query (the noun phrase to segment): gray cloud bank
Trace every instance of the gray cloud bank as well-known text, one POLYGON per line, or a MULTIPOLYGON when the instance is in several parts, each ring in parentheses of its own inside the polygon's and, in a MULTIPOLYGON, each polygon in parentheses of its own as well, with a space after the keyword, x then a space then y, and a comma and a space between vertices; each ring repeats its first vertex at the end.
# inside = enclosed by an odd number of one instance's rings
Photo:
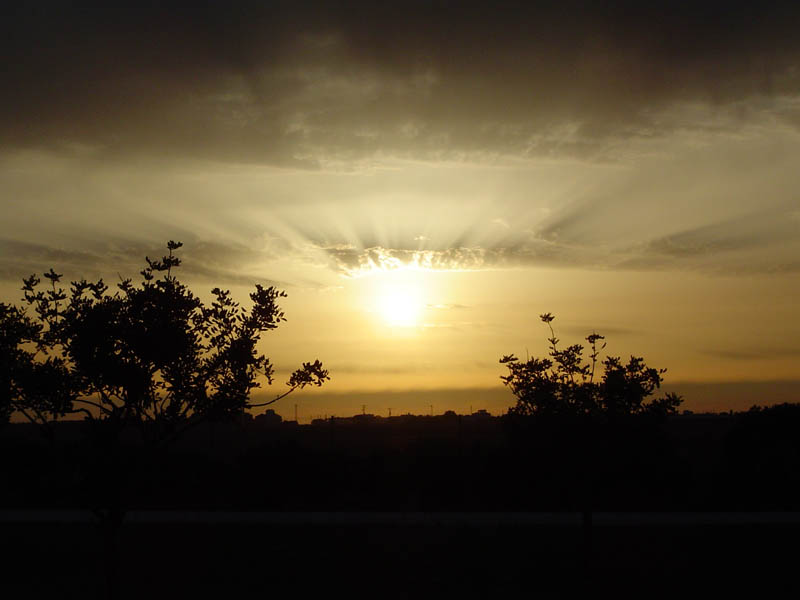
POLYGON ((311 168, 345 164, 378 155, 458 159, 473 155, 568 156, 603 160, 618 159, 625 143, 674 133, 685 128, 736 128, 755 114, 768 114, 794 128, 800 124, 800 107, 781 101, 800 92, 800 22, 796 3, 660 2, 621 2, 610 6, 592 2, 535 3, 527 9, 495 3, 157 3, 153 2, 86 4, 49 2, 6 7, 0 15, 0 46, 4 59, 0 105, 0 143, 5 149, 38 148, 105 159, 135 156, 202 159, 311 168), (718 123, 704 115, 674 114, 672 107, 697 104, 731 112, 732 122, 718 123))
MULTIPOLYGON (((789 207, 765 212, 755 212, 746 216, 705 226, 680 229, 674 234, 651 237, 651 230, 642 229, 614 244, 616 230, 606 231, 601 243, 578 235, 564 241, 548 236, 548 231, 530 231, 524 240, 499 240, 492 246, 455 247, 440 249, 389 248, 378 246, 360 248, 339 245, 323 248, 328 254, 334 269, 349 276, 358 276, 378 270, 386 271, 401 268, 462 271, 538 267, 563 267, 650 271, 667 269, 690 270, 727 275, 763 273, 800 273, 800 222, 797 211, 789 207)), ((582 213, 581 225, 602 229, 603 211, 595 215, 582 213)))
POLYGON ((52 266, 88 273, 110 265, 137 273, 141 258, 168 237, 187 241, 185 274, 229 284, 259 282, 265 273, 296 285, 309 265, 349 276, 405 266, 444 270, 502 269, 547 266, 648 270, 689 269, 718 273, 798 273, 800 250, 800 6, 795 2, 612 3, 564 2, 527 7, 489 3, 125 3, 83 4, 47 2, 0 9, 0 49, 5 60, 0 80, 0 196, 5 221, 0 226, 0 278, 7 280, 52 266))
MULTIPOLYGON (((358 277, 376 272, 407 268, 437 271, 513 270, 540 267, 650 271, 655 270, 692 270, 721 275, 800 274, 800 214, 794 207, 781 205, 708 225, 683 229, 673 222, 664 225, 678 231, 664 235, 654 235, 651 227, 624 234, 604 222, 609 215, 600 205, 594 205, 594 213, 580 213, 575 230, 566 216, 576 206, 561 209, 556 225, 546 220, 539 229, 515 229, 479 244, 464 239, 465 245, 428 242, 397 243, 395 247, 303 239, 266 238, 269 243, 245 244, 226 237, 211 243, 185 230, 169 234, 187 243, 180 253, 185 262, 180 274, 191 279, 223 285, 266 285, 316 287, 329 285, 305 270, 312 267, 348 277, 358 277), (294 265, 276 281, 264 276, 276 270, 267 266, 276 260, 294 265), (598 240, 583 231, 584 226, 593 232, 609 227, 598 240)), ((137 239, 113 238, 99 230, 93 239, 82 238, 60 243, 41 238, 28 242, 0 236, 0 280, 15 281, 24 275, 53 267, 75 277, 108 276, 109 267, 127 277, 136 276, 144 264, 145 254, 155 258, 165 251, 159 243, 137 239)), ((461 305, 437 306, 433 308, 461 308, 461 305)))
MULTIPOLYGON (((80 251, 66 247, 0 238, 0 281, 19 282, 21 277, 34 273, 40 274, 51 267, 64 275, 62 286, 67 288, 69 281, 85 278, 90 280, 105 277, 106 284, 112 287, 124 278, 140 281, 139 273, 146 265, 145 256, 155 259, 166 254, 165 244, 161 246, 131 241, 111 241, 102 239, 82 242, 80 251)), ((289 283, 267 279, 256 273, 243 272, 242 267, 257 261, 258 256, 249 249, 228 244, 201 242, 195 241, 177 252, 182 261, 178 275, 217 286, 243 285, 251 287, 256 283, 286 287, 289 283)))

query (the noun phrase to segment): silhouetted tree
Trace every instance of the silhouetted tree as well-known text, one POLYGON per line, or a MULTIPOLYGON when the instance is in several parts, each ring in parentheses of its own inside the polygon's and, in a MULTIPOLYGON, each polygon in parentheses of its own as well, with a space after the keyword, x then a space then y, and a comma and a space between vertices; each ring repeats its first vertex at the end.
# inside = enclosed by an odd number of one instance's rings
POLYGON ((69 367, 62 356, 46 355, 37 361, 37 354, 47 346, 43 338, 43 325, 25 314, 21 308, 0 302, 0 425, 7 423, 13 413, 18 412, 32 422, 39 424, 48 439, 52 439, 52 432, 49 426, 49 421, 72 411, 72 403, 76 398, 75 387, 69 367))
POLYGON ((550 358, 528 358, 524 363, 513 354, 502 357, 500 362, 508 368, 509 374, 500 378, 518 399, 516 405, 509 410, 512 415, 604 416, 610 419, 623 416, 640 415, 664 415, 675 414, 682 401, 681 397, 673 393, 645 402, 663 382, 662 374, 667 370, 647 367, 642 357, 631 356, 627 364, 623 364, 620 358, 611 356, 602 361, 604 371, 600 379, 596 381, 596 369, 600 352, 606 345, 597 346, 605 337, 594 332, 587 337, 591 350, 588 363, 583 359, 583 345, 577 344, 560 349, 552 326, 553 314, 545 313, 539 317, 550 329, 550 358))
POLYGON ((96 510, 113 540, 125 512, 120 493, 124 478, 134 464, 158 458, 158 452, 192 426, 207 421, 230 419, 255 407, 268 405, 307 385, 321 386, 330 376, 318 360, 304 364, 290 375, 285 391, 264 402, 252 402, 251 393, 263 380, 272 384, 274 371, 271 361, 256 348, 262 334, 277 327, 285 318, 277 303, 286 293, 257 284, 248 309, 234 301, 229 291, 212 289, 213 301, 207 306, 172 274, 181 262, 173 253, 183 244, 171 241, 167 245, 169 253, 158 260, 147 259, 138 286, 129 279, 122 280, 112 294, 103 281, 72 281, 69 293, 59 286, 62 275, 51 270, 43 275, 51 285, 40 290, 41 279, 33 275, 23 281, 25 309, 0 303, 0 419, 17 412, 49 433, 52 420, 80 412, 88 423, 88 441, 92 449, 96 510), (132 461, 122 458, 121 441, 131 431, 138 431, 144 453, 132 461))
POLYGON ((579 502, 583 515, 585 573, 588 577, 592 540, 592 512, 598 480, 618 472, 620 466, 630 462, 632 456, 647 454, 644 447, 633 447, 654 436, 641 434, 641 417, 661 418, 675 413, 683 399, 672 393, 647 401, 660 386, 664 371, 648 367, 642 358, 633 356, 625 365, 619 357, 608 357, 602 361, 603 373, 598 378, 597 369, 600 353, 605 347, 604 336, 593 333, 586 338, 591 350, 588 362, 583 357, 584 346, 577 344, 561 349, 552 326, 553 314, 545 313, 539 317, 550 329, 549 358, 529 358, 523 362, 512 354, 500 358, 510 372, 500 378, 516 397, 516 404, 508 410, 508 419, 515 442, 521 442, 522 455, 536 461, 537 476, 544 481, 563 482, 562 489, 551 493, 567 495, 556 498, 559 504, 579 502))
POLYGON ((251 392, 260 386, 259 377, 272 384, 274 371, 271 361, 256 349, 262 333, 276 328, 285 318, 277 303, 286 293, 259 285, 250 296, 253 305, 247 310, 232 299, 230 292, 213 288, 214 301, 207 307, 171 273, 181 262, 173 252, 183 244, 169 241, 169 254, 158 261, 146 258, 147 267, 141 271, 142 281, 137 287, 128 279, 122 280, 113 294, 103 282, 72 281, 69 295, 58 285, 62 276, 51 270, 43 276, 50 281, 50 289, 39 290, 40 279, 34 275, 24 280, 24 302, 35 310, 34 319, 21 309, 0 304, 0 317, 4 325, 2 341, 4 390, 8 389, 7 408, 41 424, 70 413, 82 412, 88 420, 112 422, 121 427, 134 426, 146 441, 169 440, 186 428, 204 420, 229 418, 252 408, 268 405, 307 385, 321 385, 329 376, 318 360, 294 370, 287 383, 289 389, 266 402, 252 403, 251 392))

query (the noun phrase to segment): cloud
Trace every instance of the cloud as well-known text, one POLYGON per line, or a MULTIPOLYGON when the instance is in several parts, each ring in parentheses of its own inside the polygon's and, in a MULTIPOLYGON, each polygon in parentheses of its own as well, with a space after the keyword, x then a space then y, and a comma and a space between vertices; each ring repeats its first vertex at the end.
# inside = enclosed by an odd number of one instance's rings
MULTIPOLYGON (((376 246, 360 249, 350 246, 335 246, 322 248, 330 258, 332 268, 341 273, 350 277, 356 277, 379 271, 389 271, 403 268, 438 271, 467 271, 514 268, 551 264, 589 264, 579 259, 576 249, 531 238, 529 242, 512 246, 500 245, 488 248, 479 246, 446 248, 437 250, 417 250, 376 246)), ((588 262, 589 255, 582 257, 588 262)))
POLYGON ((784 358, 794 358, 800 356, 800 347, 774 346, 759 346, 738 349, 732 349, 728 348, 720 349, 711 349, 703 351, 704 354, 720 358, 741 361, 766 360, 772 360, 784 358))
POLYGON ((671 235, 655 238, 630 251, 631 255, 618 264, 618 268, 648 269, 689 269, 721 274, 782 273, 800 272, 800 262, 796 258, 800 249, 800 226, 793 222, 786 211, 768 211, 752 214, 740 219, 726 220, 710 225, 684 230, 671 235))
POLYGON ((618 158, 629 140, 644 141, 688 128, 734 131, 754 115, 769 114, 797 127, 797 107, 787 110, 783 98, 797 98, 800 82, 796 3, 767 2, 745 8, 728 3, 619 3, 611 7, 590 2, 536 3, 527 8, 473 3, 354 4, 343 7, 325 2, 190 4, 167 7, 148 2, 104 4, 80 11, 55 1, 5 10, 1 43, 5 64, 0 112, 0 144, 6 148, 41 148, 108 159, 142 156, 170 159, 187 158, 310 169, 349 164, 370 156, 400 156, 433 160, 510 155, 524 157, 572 156, 598 160, 618 158), (671 108, 680 105, 700 106, 699 112, 675 118, 671 108), (715 113, 735 116, 717 121, 715 113))
MULTIPOLYGON (((83 278, 90 279, 105 277, 108 284, 116 281, 120 278, 130 278, 136 281, 142 268, 146 267, 145 256, 156 258, 166 253, 165 248, 128 241, 85 241, 79 251, 36 243, 23 242, 0 238, 0 281, 18 281, 32 273, 41 273, 51 268, 65 275, 64 282, 83 278)), ((290 287, 290 283, 272 280, 256 275, 242 274, 242 265, 259 261, 257 254, 245 248, 218 243, 196 242, 176 251, 182 261, 178 275, 183 279, 222 286, 231 285, 243 285, 251 287, 257 283, 267 286, 271 285, 282 288, 290 287)))
POLYGON ((10 244, 0 261, 0 278, 60 262, 83 272, 119 264, 136 274, 141 258, 163 237, 192 242, 197 253, 205 240, 219 240, 191 260, 187 243, 185 273, 234 284, 269 276, 298 285, 333 285, 336 274, 355 276, 379 269, 483 270, 554 266, 600 269, 689 269, 715 273, 800 272, 797 208, 800 173, 795 165, 800 145, 800 38, 796 37, 797 3, 766 3, 748 8, 704 2, 685 7, 655 3, 625 3, 622 8, 567 1, 550 6, 490 8, 484 3, 331 6, 327 3, 191 5, 172 11, 151 3, 112 3, 81 12, 55 2, 17 8, 0 15, 0 51, 7 57, 0 98, 0 170, 5 223, 0 235, 10 244))
POLYGON ((454 303, 446 304, 430 304, 426 305, 427 308, 437 310, 458 310, 471 308, 469 306, 461 304, 454 303))
MULTIPOLYGON (((793 201, 731 217, 721 214, 712 223, 677 230, 665 235, 658 235, 658 229, 638 225, 631 213, 643 213, 642 206, 625 207, 593 202, 594 212, 586 206, 566 206, 538 229, 497 237, 483 245, 420 249, 374 246, 358 248, 350 243, 317 247, 327 255, 334 270, 350 277, 404 268, 438 271, 470 271, 554 266, 561 267, 625 270, 695 270, 721 274, 790 273, 800 271, 800 227, 793 201)), ((659 227, 680 228, 680 223, 665 218, 659 227)), ((657 215, 660 211, 659 206, 647 205, 657 215)), ((688 215, 683 220, 690 223, 695 216, 688 215)), ((731 212, 742 212, 731 203, 731 212)))
POLYGON ((800 262, 795 258, 800 250, 800 225, 791 218, 791 209, 784 207, 754 212, 741 217, 726 219, 707 225, 687 229, 668 235, 654 238, 631 250, 636 255, 622 261, 619 266, 625 268, 688 268, 722 273, 785 272, 797 272, 800 267, 800 262))

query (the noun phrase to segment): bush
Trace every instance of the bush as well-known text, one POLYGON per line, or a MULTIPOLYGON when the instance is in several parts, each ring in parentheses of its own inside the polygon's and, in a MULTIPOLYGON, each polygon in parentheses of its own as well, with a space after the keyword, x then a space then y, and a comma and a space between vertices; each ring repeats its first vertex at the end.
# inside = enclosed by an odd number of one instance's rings
POLYGON ((602 361, 603 376, 596 380, 596 370, 600 352, 606 344, 598 345, 605 337, 594 332, 586 338, 591 350, 588 362, 583 359, 584 346, 577 344, 561 349, 551 324, 554 318, 549 312, 539 317, 551 329, 549 358, 529 358, 524 362, 513 355, 506 355, 499 361, 508 368, 509 374, 500 378, 518 400, 508 413, 517 416, 589 416, 611 419, 635 415, 665 416, 676 413, 683 399, 673 392, 648 401, 663 381, 662 375, 666 370, 647 367, 642 357, 631 356, 626 364, 618 357, 609 356, 602 361))
POLYGON ((270 404, 307 385, 321 385, 330 377, 318 359, 293 371, 287 383, 289 389, 264 403, 252 403, 250 394, 264 382, 273 382, 273 365, 256 347, 263 333, 276 328, 285 318, 277 303, 286 293, 257 285, 250 297, 253 305, 247 310, 233 300, 229 291, 213 289, 214 302, 206 306, 172 274, 181 262, 173 253, 183 244, 169 241, 169 254, 160 260, 147 259, 139 286, 125 278, 112 294, 104 282, 72 281, 69 294, 58 285, 62 276, 51 269, 44 277, 50 281, 49 289, 43 291, 35 274, 23 281, 24 300, 35 316, 17 307, 0 303, 0 386, 0 417, 18 413, 45 428, 50 420, 81 412, 88 420, 113 424, 117 430, 133 425, 146 440, 166 439, 201 421, 230 418, 256 407, 270 404))

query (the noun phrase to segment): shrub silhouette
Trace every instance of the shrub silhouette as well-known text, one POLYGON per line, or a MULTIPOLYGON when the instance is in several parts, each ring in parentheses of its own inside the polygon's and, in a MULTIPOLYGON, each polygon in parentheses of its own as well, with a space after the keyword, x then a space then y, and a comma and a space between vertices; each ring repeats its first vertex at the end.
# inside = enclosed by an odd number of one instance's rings
POLYGON ((69 368, 62 356, 46 355, 38 361, 36 355, 45 350, 47 343, 44 339, 42 323, 28 317, 23 309, 0 302, 0 425, 7 423, 13 413, 18 412, 32 422, 39 424, 46 435, 50 437, 51 432, 48 426, 48 418, 57 418, 72 411, 72 403, 76 398, 75 391, 76 387, 69 368))
POLYGON ((260 386, 259 377, 272 384, 274 371, 271 361, 256 349, 262 334, 277 327, 285 318, 277 303, 286 293, 259 285, 250 296, 253 305, 248 311, 233 300, 229 291, 214 288, 211 306, 205 305, 171 273, 181 262, 173 253, 183 244, 171 241, 167 245, 170 254, 157 261, 146 258, 147 267, 141 271, 142 281, 137 287, 129 278, 121 281, 112 295, 104 282, 73 281, 68 295, 59 285, 62 276, 51 270, 42 276, 50 281, 50 289, 39 290, 40 279, 34 275, 24 280, 24 302, 36 312, 33 319, 21 308, 0 304, 3 400, 3 413, 17 412, 46 428, 48 421, 72 413, 83 413, 88 420, 113 422, 120 427, 134 426, 146 441, 168 440, 200 421, 230 418, 256 407, 270 404, 307 385, 321 385, 330 377, 318 359, 293 371, 287 383, 289 389, 269 401, 252 403, 251 392, 260 386))
POLYGON ((610 419, 634 415, 664 416, 676 413, 682 401, 681 397, 673 393, 647 401, 660 386, 665 369, 649 368, 642 358, 633 356, 624 364, 619 357, 610 356, 602 361, 604 371, 600 379, 596 380, 596 370, 600 352, 606 344, 598 345, 605 337, 594 332, 586 338, 591 350, 588 362, 583 359, 584 346, 577 344, 559 350, 559 341, 552 327, 553 315, 546 312, 539 317, 551 329, 549 358, 528 358, 524 363, 512 354, 501 358, 500 363, 505 364, 510 373, 500 378, 518 400, 508 413, 515 416, 600 416, 610 419))

